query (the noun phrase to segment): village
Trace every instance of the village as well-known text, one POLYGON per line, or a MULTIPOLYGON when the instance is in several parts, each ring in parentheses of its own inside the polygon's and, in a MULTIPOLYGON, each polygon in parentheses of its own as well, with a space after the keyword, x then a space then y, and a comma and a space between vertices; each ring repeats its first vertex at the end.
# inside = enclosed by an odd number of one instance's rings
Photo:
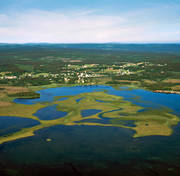
POLYGON ((55 82, 66 83, 86 83, 91 82, 93 78, 109 77, 114 76, 119 76, 135 74, 137 72, 135 71, 131 71, 127 68, 132 67, 137 67, 143 66, 148 64, 146 63, 126 63, 122 65, 117 64, 109 65, 102 64, 104 65, 96 64, 85 64, 81 65, 73 64, 68 64, 61 68, 61 70, 57 73, 46 72, 44 73, 39 73, 35 71, 31 72, 25 72, 21 74, 8 71, 4 72, 0 72, 0 80, 1 82, 6 81, 11 81, 16 82, 24 80, 29 81, 27 80, 35 79, 35 80, 39 79, 43 80, 43 79, 47 81, 47 80, 51 83, 55 82))

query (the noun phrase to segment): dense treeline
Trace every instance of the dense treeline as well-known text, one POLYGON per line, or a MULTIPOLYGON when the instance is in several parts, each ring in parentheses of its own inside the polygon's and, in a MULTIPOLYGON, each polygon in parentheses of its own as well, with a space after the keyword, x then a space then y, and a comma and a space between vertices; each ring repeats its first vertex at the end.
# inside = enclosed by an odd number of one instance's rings
POLYGON ((26 98, 24 99, 28 98, 35 99, 36 98, 40 98, 40 94, 35 92, 18 92, 20 93, 11 94, 7 95, 10 97, 21 98, 26 98))

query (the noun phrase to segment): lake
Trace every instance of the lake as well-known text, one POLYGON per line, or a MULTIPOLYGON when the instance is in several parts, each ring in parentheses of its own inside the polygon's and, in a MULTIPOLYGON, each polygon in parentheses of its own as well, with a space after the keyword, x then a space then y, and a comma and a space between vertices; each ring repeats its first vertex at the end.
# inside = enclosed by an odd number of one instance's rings
MULTIPOLYGON (((106 175, 110 176, 121 175, 125 176, 128 175, 164 175, 162 176, 170 175, 174 176, 179 175, 180 171, 179 165, 180 163, 180 124, 173 125, 173 132, 171 136, 164 136, 156 135, 133 138, 135 131, 130 129, 112 126, 84 125, 56 125, 36 131, 34 136, 28 137, 5 143, 0 145, 0 166, 3 166, 3 170, 10 170, 12 173, 30 175, 82 175, 106 175)), ((34 115, 41 120, 51 120, 68 117, 69 112, 65 109, 61 109, 62 105, 67 101, 74 97, 75 107, 79 105, 84 106, 80 113, 82 116, 82 121, 89 121, 95 123, 109 124, 111 120, 108 114, 111 111, 103 111, 97 107, 97 109, 88 107, 83 103, 91 100, 86 98, 86 93, 100 92, 104 92, 109 95, 113 95, 123 97, 123 100, 130 102, 135 105, 142 107, 138 113, 142 113, 154 109, 166 110, 180 118, 180 95, 174 94, 155 93, 141 89, 134 89, 123 87, 117 89, 110 86, 98 85, 100 86, 85 86, 63 87, 44 89, 37 92, 42 96, 38 99, 14 99, 15 103, 30 105, 40 103, 49 103, 48 106, 37 111, 34 115), (86 119, 87 117, 97 115, 98 119, 86 119), (58 110, 58 104, 53 104, 54 100, 56 103, 60 102, 59 106, 60 110, 58 110), (77 97, 82 93, 84 97, 77 97)), ((0 117, 3 125, 0 124, 1 129, 0 134, 7 134, 13 132, 13 129, 17 130, 35 125, 39 121, 23 118, 4 117, 0 117)), ((96 97, 95 100, 99 106, 103 103, 107 106, 113 99, 104 100, 96 97)), ((128 127, 135 127, 135 122, 131 120, 126 120, 122 123, 128 127)), ((116 108, 113 110, 125 118, 128 114, 116 108)), ((117 120, 115 117, 113 120, 117 120)))

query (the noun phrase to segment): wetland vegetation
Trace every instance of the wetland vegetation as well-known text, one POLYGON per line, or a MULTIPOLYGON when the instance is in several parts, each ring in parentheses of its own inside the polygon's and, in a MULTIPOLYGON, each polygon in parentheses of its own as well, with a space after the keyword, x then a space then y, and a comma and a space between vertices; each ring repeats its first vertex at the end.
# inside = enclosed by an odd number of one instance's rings
MULTIPOLYGON (((37 120, 40 124, 34 127, 25 128, 15 133, 5 136, 0 137, 0 143, 2 143, 34 135, 34 132, 38 130, 56 125, 76 125, 117 127, 126 128, 135 131, 134 137, 138 137, 156 135, 169 136, 173 133, 172 127, 178 124, 180 119, 177 115, 171 114, 172 110, 168 108, 150 108, 145 111, 143 111, 144 108, 124 99, 122 96, 112 95, 107 92, 111 89, 112 93, 114 88, 104 86, 104 87, 92 86, 91 85, 89 89, 88 86, 80 87, 76 86, 74 87, 54 88, 42 90, 42 97, 48 93, 49 97, 51 95, 53 99, 49 99, 49 102, 45 99, 35 101, 34 104, 23 104, 21 98, 16 100, 16 103, 12 103, 12 105, 5 107, 1 107, 0 116, 26 117, 32 119, 37 120), (51 94, 55 88, 57 93, 64 94, 63 90, 65 90, 67 95, 59 96, 54 96, 59 94, 51 94), (75 92, 70 92, 75 89, 75 92), (85 110, 87 112, 83 115, 85 110), (105 124, 104 121, 108 121, 105 124)), ((131 94, 134 89, 126 89, 127 93, 131 94)), ((33 98, 28 100, 33 101, 33 98)), ((121 90, 117 91, 121 93, 121 90)))

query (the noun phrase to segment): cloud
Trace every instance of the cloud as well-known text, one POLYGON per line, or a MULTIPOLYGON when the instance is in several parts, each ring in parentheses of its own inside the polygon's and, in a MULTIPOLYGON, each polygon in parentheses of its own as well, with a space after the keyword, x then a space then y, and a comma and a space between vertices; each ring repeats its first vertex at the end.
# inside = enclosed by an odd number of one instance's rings
POLYGON ((132 13, 124 15, 102 15, 96 13, 96 10, 80 11, 64 12, 52 11, 34 10, 29 11, 10 14, 0 14, 0 42, 15 43, 40 42, 64 43, 68 43, 107 42, 132 42, 165 41, 169 41, 180 40, 179 34, 177 32, 180 28, 180 26, 175 24, 176 28, 170 29, 168 25, 165 25, 166 29, 160 30, 162 29, 158 23, 150 20, 149 21, 145 18, 142 18, 142 20, 137 20, 140 18, 139 14, 134 14, 132 13))

